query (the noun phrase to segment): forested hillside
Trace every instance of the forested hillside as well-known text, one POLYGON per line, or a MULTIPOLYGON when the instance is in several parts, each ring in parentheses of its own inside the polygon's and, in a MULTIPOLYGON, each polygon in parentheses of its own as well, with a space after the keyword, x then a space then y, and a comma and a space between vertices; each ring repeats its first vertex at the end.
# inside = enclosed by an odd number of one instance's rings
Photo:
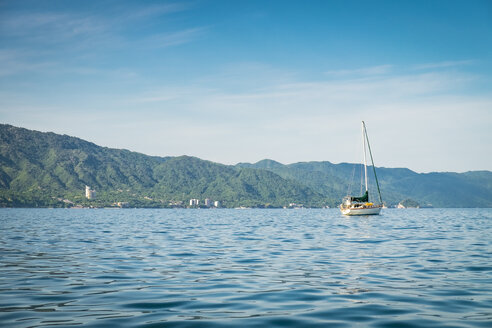
MULTIPOLYGON (((295 203, 311 207, 334 206, 351 190, 355 194, 360 192, 359 181, 355 178, 360 171, 360 165, 343 163, 335 164, 328 162, 304 162, 286 165, 270 160, 264 160, 254 164, 241 163, 234 166, 220 164, 189 156, 171 157, 156 157, 125 150, 102 147, 75 137, 34 131, 0 124, 0 206, 51 206, 56 207, 77 206, 113 206, 118 203, 125 203, 129 206, 152 207, 185 206, 190 198, 219 200, 224 207, 248 206, 255 207, 280 207, 295 203), (96 190, 97 197, 92 200, 85 199, 85 185, 96 190)), ((423 205, 431 204, 435 207, 492 207, 492 171, 482 171, 462 173, 439 173, 419 174, 408 169, 377 168, 383 199, 387 205, 394 205, 405 199, 412 199, 423 205)), ((374 188, 370 194, 376 196, 374 188)), ((370 184, 374 187, 375 183, 371 179, 370 184)))
POLYGON ((314 206, 322 206, 323 196, 296 182, 284 179, 270 171, 222 165, 188 156, 174 157, 154 157, 126 150, 105 148, 83 140, 69 136, 38 132, 6 125, 0 125, 0 203, 4 206, 66 206, 70 202, 87 204, 84 194, 86 184, 97 191, 97 198, 91 203, 107 206, 116 202, 129 202, 131 206, 166 206, 171 202, 187 201, 191 198, 220 200, 224 206, 282 206, 291 202, 300 202, 314 206))
MULTIPOLYGON (((383 200, 387 205, 395 205, 405 199, 413 199, 423 206, 430 205, 437 207, 492 207, 492 171, 476 171, 463 173, 441 172, 420 174, 405 168, 376 168, 383 200)), ((344 196, 350 191, 356 194, 360 192, 360 177, 363 165, 343 163, 334 164, 327 161, 321 162, 303 162, 286 165, 270 160, 264 160, 254 164, 244 163, 237 164, 241 167, 260 168, 276 173, 284 178, 300 182, 313 190, 330 198, 339 199, 344 196)), ((374 179, 369 175, 370 194, 375 197, 377 193, 374 179)))

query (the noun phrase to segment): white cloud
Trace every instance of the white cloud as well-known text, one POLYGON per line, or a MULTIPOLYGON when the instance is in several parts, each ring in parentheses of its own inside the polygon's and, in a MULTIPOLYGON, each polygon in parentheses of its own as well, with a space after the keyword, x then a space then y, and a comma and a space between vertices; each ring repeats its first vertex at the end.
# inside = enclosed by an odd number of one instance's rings
POLYGON ((175 46, 190 42, 194 40, 201 35, 208 29, 205 27, 196 27, 194 28, 184 29, 179 31, 167 32, 145 38, 142 43, 149 47, 164 47, 175 46))
POLYGON ((326 72, 326 75, 334 77, 340 77, 361 76, 365 76, 382 75, 390 73, 393 69, 393 65, 378 65, 380 66, 367 67, 363 68, 353 69, 335 70, 326 72))
POLYGON ((162 15, 169 15, 188 10, 192 7, 189 3, 168 3, 145 6, 128 7, 116 6, 111 10, 112 15, 95 12, 55 11, 25 11, 5 13, 0 21, 0 39, 3 39, 3 49, 21 51, 26 48, 39 49, 45 52, 50 52, 53 57, 64 53, 79 57, 86 56, 98 56, 106 50, 113 50, 117 49, 121 52, 130 50, 141 49, 141 47, 164 47, 175 46, 190 42, 206 32, 207 27, 187 27, 178 29, 162 28, 159 34, 150 35, 144 34, 138 37, 139 29, 145 30, 145 26, 162 15))
POLYGON ((350 80, 287 83, 271 84, 266 80, 262 89, 258 84, 253 92, 228 92, 216 85, 209 85, 206 92, 199 88, 189 89, 178 106, 161 112, 153 111, 158 121, 160 113, 166 113, 162 120, 173 125, 172 133, 165 133, 164 140, 179 140, 188 136, 195 138, 197 142, 178 146, 184 151, 222 162, 230 163, 255 160, 267 157, 286 162, 305 160, 357 161, 356 146, 360 121, 365 119, 374 138, 374 148, 379 156, 376 161, 377 165, 409 167, 420 171, 482 169, 489 168, 490 158, 471 151, 470 144, 486 147, 492 140, 487 124, 491 119, 492 97, 486 95, 477 97, 460 94, 460 90, 474 82, 475 77, 465 73, 433 72, 371 78, 357 78, 350 80), (188 119, 183 121, 179 113, 187 115, 188 119), (462 154, 458 161, 455 154, 462 154), (208 149, 207 144, 215 145, 208 149))
POLYGON ((462 60, 458 61, 446 61, 433 63, 429 63, 417 65, 414 66, 414 69, 421 70, 431 69, 446 68, 468 65, 472 64, 476 61, 472 60, 462 60))
POLYGON ((42 42, 50 44, 57 42, 62 42, 75 37, 94 35, 101 33, 106 32, 109 27, 104 20, 95 16, 86 16, 78 14, 66 13, 40 12, 42 13, 28 13, 16 15, 7 15, 1 24, 2 35, 5 37, 20 37, 25 40, 42 42))
POLYGON ((193 6, 189 3, 181 2, 177 3, 167 3, 163 4, 147 5, 144 7, 139 6, 128 11, 128 5, 126 2, 121 17, 126 20, 130 19, 146 19, 152 16, 166 15, 182 11, 188 10, 193 6))
MULTIPOLYGON (((117 96, 113 94, 72 105, 72 110, 54 112, 50 110, 32 116, 30 128, 51 126, 53 131, 75 135, 105 146, 124 148, 160 156, 187 154, 224 163, 233 163, 271 158, 285 163, 314 160, 327 160, 335 162, 354 162, 359 160, 360 121, 364 119, 367 123, 377 166, 406 167, 419 171, 463 171, 475 169, 491 169, 492 156, 485 151, 492 142, 490 130, 492 99, 491 94, 471 95, 463 91, 479 81, 479 77, 463 72, 441 70, 428 72, 411 71, 398 75, 367 76, 363 74, 349 79, 306 81, 289 72, 269 74, 266 66, 265 73, 260 79, 255 74, 245 75, 250 81, 243 81, 241 87, 230 88, 228 81, 239 78, 232 68, 227 69, 227 74, 219 74, 216 80, 211 77, 189 81, 184 85, 161 85, 143 92, 117 96)), ((16 114, 15 109, 19 104, 2 101, 0 114, 13 122, 24 113, 16 114), (4 111, 12 111, 7 117, 4 111)), ((8 99, 10 95, 4 94, 2 99, 8 99)))

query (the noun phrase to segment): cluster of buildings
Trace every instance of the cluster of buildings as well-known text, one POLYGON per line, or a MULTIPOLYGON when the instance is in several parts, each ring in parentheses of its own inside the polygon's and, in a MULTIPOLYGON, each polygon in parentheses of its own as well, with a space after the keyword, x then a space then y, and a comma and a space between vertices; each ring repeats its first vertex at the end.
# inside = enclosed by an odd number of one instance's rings
MULTIPOLYGON (((199 199, 189 199, 189 207, 196 207, 217 208, 221 207, 221 201, 214 201, 208 198, 205 199, 202 204, 199 199)), ((89 186, 86 185, 85 190, 85 197, 90 200, 95 199, 96 197, 96 191, 89 186)), ((175 201, 173 200, 169 202, 169 206, 174 207, 184 207, 183 201, 175 201)), ((129 202, 115 202, 112 206, 117 206, 121 208, 129 207, 129 202)), ((142 198, 149 200, 154 200, 151 198, 146 196, 142 198)))
MULTIPOLYGON (((212 201, 211 199, 207 198, 204 201, 203 205, 206 207, 210 208, 211 207, 219 208, 221 206, 220 201, 212 201)), ((190 207, 199 207, 203 204, 200 204, 200 200, 198 199, 190 199, 189 204, 190 207)))

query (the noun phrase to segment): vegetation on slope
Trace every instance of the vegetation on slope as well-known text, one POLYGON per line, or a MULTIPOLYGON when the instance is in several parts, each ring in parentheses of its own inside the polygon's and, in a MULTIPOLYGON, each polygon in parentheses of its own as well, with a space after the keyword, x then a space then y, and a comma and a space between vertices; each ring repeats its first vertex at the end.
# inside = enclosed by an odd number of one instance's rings
MULTIPOLYGON (((343 163, 335 164, 328 162, 304 162, 286 165, 270 160, 264 160, 254 164, 242 163, 235 166, 224 165, 187 156, 173 157, 155 157, 125 150, 101 147, 89 142, 69 136, 33 131, 8 125, 0 125, 0 206, 37 207, 43 206, 62 207, 78 205, 87 206, 109 206, 121 202, 133 207, 165 207, 171 204, 186 204, 190 198, 219 200, 225 207, 247 206, 260 207, 280 207, 294 203, 317 207, 337 205, 342 197, 348 194, 350 184, 354 195, 361 191, 356 187, 360 165, 343 163), (97 191, 96 200, 86 200, 85 195, 86 184, 97 191)), ((411 198, 422 204, 431 204, 436 207, 492 207, 492 172, 484 171, 461 173, 439 173, 419 174, 408 169, 377 168, 383 199, 389 205, 395 205, 404 199, 411 198)), ((377 196, 374 188, 369 194, 377 196)), ((371 179, 370 184, 375 188, 375 183, 371 179)))
POLYGON ((291 202, 302 202, 312 206, 321 204, 323 196, 296 182, 286 180, 269 171, 234 167, 215 163, 187 156, 172 158, 153 157, 125 150, 105 148, 77 138, 49 133, 43 133, 1 124, 0 129, 0 206, 71 206, 71 202, 84 205, 106 206, 119 202, 128 202, 130 206, 164 207, 171 201, 184 202, 191 198, 220 200, 224 206, 282 206, 291 202), (97 191, 96 201, 89 202, 83 198, 86 184, 97 191))
MULTIPOLYGON (((435 207, 492 207, 492 172, 486 171, 480 171, 461 173, 448 173, 450 172, 420 174, 405 168, 376 168, 383 200, 387 205, 395 205, 404 199, 411 198, 416 200, 421 204, 431 204, 435 207)), ((359 185, 360 176, 362 172, 360 164, 334 164, 327 161, 323 162, 306 162, 284 165, 277 162, 266 165, 263 160, 255 164, 241 163, 237 166, 246 167, 260 167, 275 173, 284 178, 300 182, 329 199, 338 201, 350 192, 354 195, 360 192, 359 185)), ((370 188, 370 195, 377 200, 377 192, 374 179, 370 175, 369 180, 370 188)))

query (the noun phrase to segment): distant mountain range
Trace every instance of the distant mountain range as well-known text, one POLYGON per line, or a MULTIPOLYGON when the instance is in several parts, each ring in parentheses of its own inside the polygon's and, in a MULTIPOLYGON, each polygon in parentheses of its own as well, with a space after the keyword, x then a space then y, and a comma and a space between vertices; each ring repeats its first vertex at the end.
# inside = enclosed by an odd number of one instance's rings
MULTIPOLYGON (((102 147, 78 138, 52 133, 46 133, 0 124, 0 207, 30 207, 111 206, 117 203, 124 203, 134 207, 162 207, 185 205, 190 198, 219 200, 224 207, 280 207, 295 203, 309 207, 336 206, 347 193, 350 185, 356 186, 355 177, 360 170, 360 164, 335 164, 328 162, 304 162, 286 165, 268 159, 252 164, 224 165, 189 156, 171 157, 155 157, 125 150, 102 147), (97 196, 92 201, 85 198, 85 185, 96 190, 97 196)), ((404 168, 376 168, 384 201, 388 205, 394 205, 405 199, 411 199, 423 205, 431 205, 435 207, 492 207, 492 171, 477 171, 462 173, 436 173, 420 174, 404 168)), ((359 192, 358 188, 352 188, 355 194, 359 192)))

